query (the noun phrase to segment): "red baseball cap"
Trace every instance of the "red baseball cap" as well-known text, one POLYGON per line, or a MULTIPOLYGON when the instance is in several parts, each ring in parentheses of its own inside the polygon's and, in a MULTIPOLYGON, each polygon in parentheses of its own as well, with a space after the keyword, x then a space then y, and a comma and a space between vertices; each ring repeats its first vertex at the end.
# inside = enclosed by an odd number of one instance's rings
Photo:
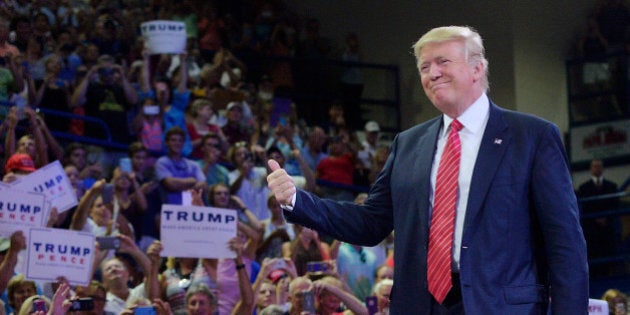
POLYGON ((17 170, 19 171, 32 172, 36 170, 34 163, 32 159, 28 154, 20 153, 16 153, 11 156, 7 161, 5 167, 5 172, 9 172, 17 170))

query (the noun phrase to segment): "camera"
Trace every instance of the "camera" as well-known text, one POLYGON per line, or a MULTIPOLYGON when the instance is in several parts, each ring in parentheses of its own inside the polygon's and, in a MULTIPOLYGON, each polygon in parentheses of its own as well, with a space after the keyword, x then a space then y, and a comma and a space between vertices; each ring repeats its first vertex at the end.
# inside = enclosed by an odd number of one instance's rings
POLYGON ((119 160, 119 164, 120 170, 124 172, 130 173, 132 172, 132 168, 131 159, 126 157, 124 157, 119 160))
POLYGON ((71 301, 71 305, 68 311, 87 311, 95 309, 94 308, 93 298, 79 298, 79 299, 73 300, 71 301))
POLYGON ((312 273, 322 273, 328 271, 328 265, 326 262, 322 261, 312 261, 307 263, 307 272, 312 273))
POLYGON ((33 299, 32 312, 33 313, 39 311, 41 311, 45 313, 48 311, 46 303, 43 299, 35 299, 34 301, 33 299))
POLYGON ((112 75, 114 72, 114 70, 112 68, 108 67, 101 67, 103 68, 99 68, 98 73, 102 76, 112 75))
POLYGON ((155 315, 156 313, 155 308, 151 306, 139 306, 134 309, 134 314, 137 315, 155 315))
POLYGON ((314 314, 316 310, 315 307, 315 302, 314 293, 311 291, 306 290, 308 291, 302 291, 302 311, 308 312, 314 314))
POLYGON ((373 315, 377 313, 378 311, 378 304, 377 297, 375 296, 367 296, 365 300, 365 304, 368 310, 368 314, 371 315, 373 315))
POLYGON ((111 202, 113 200, 114 192, 114 187, 112 184, 108 183, 106 184, 104 184, 102 188, 101 195, 103 202, 103 203, 107 204, 111 202))
POLYGON ((143 106, 143 113, 146 115, 158 115, 160 112, 160 107, 156 105, 147 105, 143 106))
POLYGON ((99 236, 101 237, 96 237, 96 240, 99 245, 100 250, 106 250, 113 249, 117 250, 120 246, 121 244, 120 239, 116 236, 99 236))

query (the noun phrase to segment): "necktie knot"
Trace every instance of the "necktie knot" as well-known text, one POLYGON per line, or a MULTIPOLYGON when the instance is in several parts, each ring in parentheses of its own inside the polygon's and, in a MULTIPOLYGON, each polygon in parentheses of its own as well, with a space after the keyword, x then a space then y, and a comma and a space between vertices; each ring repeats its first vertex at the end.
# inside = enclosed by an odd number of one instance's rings
POLYGON ((456 119, 455 119, 451 122, 450 127, 451 125, 451 132, 459 132, 463 127, 463 125, 456 119))

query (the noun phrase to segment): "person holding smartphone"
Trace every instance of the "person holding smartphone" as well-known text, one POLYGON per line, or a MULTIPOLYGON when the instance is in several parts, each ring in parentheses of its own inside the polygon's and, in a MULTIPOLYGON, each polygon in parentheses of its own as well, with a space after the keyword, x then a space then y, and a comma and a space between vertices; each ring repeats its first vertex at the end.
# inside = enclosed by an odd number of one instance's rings
POLYGON ((80 200, 76 210, 73 215, 70 227, 71 230, 76 230, 89 232, 97 236, 116 235, 123 234, 131 238, 134 238, 131 226, 126 218, 121 215, 114 217, 114 214, 109 207, 109 202, 104 198, 108 195, 112 198, 113 190, 113 186, 106 184, 106 180, 102 179, 94 184, 90 189, 88 189, 80 200))
MULTIPOLYGON (((53 53, 44 61, 45 71, 45 75, 43 81, 36 90, 33 80, 29 80, 29 93, 33 94, 30 98, 35 101, 30 105, 36 107, 40 107, 64 113, 70 113, 70 100, 71 96, 70 83, 60 77, 62 66, 62 60, 60 56, 53 53)), ((54 131, 64 132, 68 131, 69 124, 68 119, 62 116, 53 113, 48 116, 47 123, 49 128, 54 131)))

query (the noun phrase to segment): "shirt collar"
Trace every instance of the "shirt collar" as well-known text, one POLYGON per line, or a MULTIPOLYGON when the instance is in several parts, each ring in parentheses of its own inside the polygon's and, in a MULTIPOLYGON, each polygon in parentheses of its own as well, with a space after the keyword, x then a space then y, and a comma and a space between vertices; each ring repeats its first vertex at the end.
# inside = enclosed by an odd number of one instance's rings
MULTIPOLYGON (((489 99, 485 93, 481 93, 483 94, 456 119, 463 125, 462 131, 467 130, 474 135, 484 131, 482 129, 488 119, 489 113, 489 99)), ((445 126, 441 131, 440 135, 444 137, 448 128, 447 128, 454 119, 444 114, 443 115, 443 126, 445 126)))

